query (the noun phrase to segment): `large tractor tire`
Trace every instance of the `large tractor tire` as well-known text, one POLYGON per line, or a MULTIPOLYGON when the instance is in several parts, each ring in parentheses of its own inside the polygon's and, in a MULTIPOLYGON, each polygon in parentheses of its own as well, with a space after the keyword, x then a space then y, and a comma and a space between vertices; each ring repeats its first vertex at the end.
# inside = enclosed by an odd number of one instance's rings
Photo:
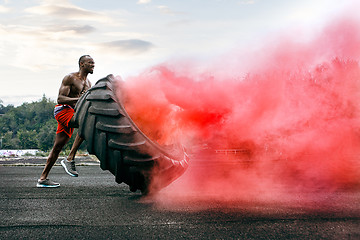
POLYGON ((110 171, 115 177, 115 180, 118 184, 123 182, 129 185, 131 191, 135 192, 139 189, 144 194, 151 193, 157 191, 166 186, 183 174, 188 165, 188 157, 183 147, 179 146, 166 147, 162 146, 151 140, 141 131, 131 119, 120 100, 116 95, 122 90, 111 75, 99 80, 99 81, 80 98, 75 108, 75 121, 79 127, 78 134, 87 141, 87 149, 90 154, 94 154, 100 161, 100 165, 101 169, 110 171))

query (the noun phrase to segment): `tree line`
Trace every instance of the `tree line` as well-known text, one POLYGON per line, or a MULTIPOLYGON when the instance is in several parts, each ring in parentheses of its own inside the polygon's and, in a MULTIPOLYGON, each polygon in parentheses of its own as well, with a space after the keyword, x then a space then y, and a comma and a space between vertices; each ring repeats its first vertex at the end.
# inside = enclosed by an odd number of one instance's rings
MULTIPOLYGON (((54 142, 57 127, 57 123, 53 115, 53 111, 56 104, 55 102, 43 95, 42 99, 38 101, 30 103, 24 103, 17 107, 10 105, 4 106, 0 99, 0 149, 39 149, 43 151, 51 150, 54 142)), ((73 136, 65 147, 64 150, 70 149, 76 134, 76 128, 73 135, 73 136)), ((87 146, 83 144, 80 149, 84 150, 87 146)))

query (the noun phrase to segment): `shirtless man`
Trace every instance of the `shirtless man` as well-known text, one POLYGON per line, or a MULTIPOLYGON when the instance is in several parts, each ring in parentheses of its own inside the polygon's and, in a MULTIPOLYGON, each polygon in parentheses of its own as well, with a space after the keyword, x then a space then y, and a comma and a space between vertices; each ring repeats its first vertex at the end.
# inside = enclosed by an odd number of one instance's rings
MULTIPOLYGON (((57 99, 58 105, 55 106, 54 115, 58 123, 54 145, 49 155, 44 169, 37 183, 37 187, 58 187, 61 185, 48 179, 48 175, 52 167, 58 158, 61 151, 65 145, 70 139, 74 129, 76 127, 74 120, 74 107, 81 96, 91 87, 91 82, 87 79, 87 75, 93 73, 94 65, 94 60, 88 55, 80 56, 79 63, 79 71, 66 75, 62 81, 57 99)), ((68 157, 60 162, 61 164, 69 175, 74 177, 78 176, 75 166, 75 162, 74 160, 76 152, 84 140, 77 134, 68 157)))

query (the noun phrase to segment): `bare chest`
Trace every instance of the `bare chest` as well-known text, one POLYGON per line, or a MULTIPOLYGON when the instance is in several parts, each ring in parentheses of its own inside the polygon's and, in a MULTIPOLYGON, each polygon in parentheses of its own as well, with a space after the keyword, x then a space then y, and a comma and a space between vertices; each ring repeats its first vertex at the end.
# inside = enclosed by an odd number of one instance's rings
POLYGON ((71 95, 77 95, 81 94, 81 93, 86 87, 86 81, 79 80, 75 80, 72 85, 71 90, 71 95))

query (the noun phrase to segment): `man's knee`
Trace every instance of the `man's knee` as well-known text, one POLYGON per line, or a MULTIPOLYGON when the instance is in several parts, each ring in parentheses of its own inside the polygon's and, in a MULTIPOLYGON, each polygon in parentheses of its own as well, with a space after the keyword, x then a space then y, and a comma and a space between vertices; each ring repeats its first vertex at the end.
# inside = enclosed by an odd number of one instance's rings
POLYGON ((64 132, 60 132, 59 134, 58 132, 55 138, 54 146, 53 147, 53 151, 58 152, 60 152, 65 145, 68 141, 70 139, 64 132))

